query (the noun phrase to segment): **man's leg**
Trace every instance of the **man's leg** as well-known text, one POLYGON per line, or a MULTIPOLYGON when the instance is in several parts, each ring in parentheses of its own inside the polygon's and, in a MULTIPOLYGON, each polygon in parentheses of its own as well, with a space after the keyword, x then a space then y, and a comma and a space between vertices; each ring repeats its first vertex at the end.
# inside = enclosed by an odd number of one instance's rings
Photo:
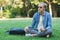
POLYGON ((28 31, 27 31, 25 36, 37 36, 38 32, 38 30, 37 29, 33 29, 29 28, 28 31))
POLYGON ((36 35, 38 36, 42 36, 51 35, 52 34, 52 30, 50 29, 47 30, 43 32, 40 32, 36 35))
POLYGON ((38 30, 36 29, 32 29, 30 27, 26 33, 29 34, 38 34, 38 30))
POLYGON ((33 36, 40 36, 38 37, 42 36, 51 35, 52 34, 52 30, 50 29, 47 30, 43 32, 38 32, 38 30, 36 29, 31 29, 29 28, 27 32, 27 34, 33 34, 33 36))

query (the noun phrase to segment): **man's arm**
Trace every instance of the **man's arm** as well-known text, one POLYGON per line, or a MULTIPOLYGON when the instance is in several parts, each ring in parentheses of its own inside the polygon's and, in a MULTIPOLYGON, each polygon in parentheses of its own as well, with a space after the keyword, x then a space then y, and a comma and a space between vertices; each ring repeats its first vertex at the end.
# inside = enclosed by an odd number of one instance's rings
POLYGON ((31 26, 28 27, 30 28, 34 28, 36 21, 35 22, 36 19, 35 18, 36 14, 34 14, 32 21, 31 26))
POLYGON ((29 28, 34 28, 36 20, 35 22, 35 15, 34 13, 33 19, 31 25, 32 26, 26 26, 24 30, 26 32, 27 32, 29 28))
POLYGON ((47 19, 48 19, 47 24, 46 30, 49 29, 51 29, 52 25, 51 17, 50 14, 48 14, 47 19))

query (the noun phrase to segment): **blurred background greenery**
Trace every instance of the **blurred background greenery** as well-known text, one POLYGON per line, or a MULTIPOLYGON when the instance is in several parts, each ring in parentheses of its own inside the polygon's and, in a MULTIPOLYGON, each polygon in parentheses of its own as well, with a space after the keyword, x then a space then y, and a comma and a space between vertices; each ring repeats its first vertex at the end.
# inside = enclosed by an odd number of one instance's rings
POLYGON ((52 13, 52 17, 60 17, 60 0, 0 0, 0 18, 15 18, 28 17, 32 17, 35 12, 37 12, 38 6, 39 1, 40 2, 44 2, 48 4, 46 11, 50 12, 49 11, 49 1, 51 6, 52 11, 51 9, 52 13))

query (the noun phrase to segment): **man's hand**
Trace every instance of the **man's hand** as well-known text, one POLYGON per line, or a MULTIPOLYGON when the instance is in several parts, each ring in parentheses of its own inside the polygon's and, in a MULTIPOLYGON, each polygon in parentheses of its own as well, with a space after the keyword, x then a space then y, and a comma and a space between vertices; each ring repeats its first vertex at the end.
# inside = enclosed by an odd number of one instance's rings
POLYGON ((44 27, 42 30, 41 28, 41 31, 45 31, 44 27))
POLYGON ((39 33, 40 31, 44 31, 46 30, 42 27, 38 28, 39 33))
POLYGON ((26 33, 28 30, 28 26, 26 26, 24 30, 26 33))

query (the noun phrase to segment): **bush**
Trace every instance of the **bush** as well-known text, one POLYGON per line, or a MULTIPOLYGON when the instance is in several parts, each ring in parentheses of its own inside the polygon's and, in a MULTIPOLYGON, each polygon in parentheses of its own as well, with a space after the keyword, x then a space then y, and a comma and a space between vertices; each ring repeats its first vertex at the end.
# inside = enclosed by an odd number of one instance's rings
POLYGON ((21 8, 20 12, 22 13, 20 15, 23 17, 27 17, 27 14, 25 9, 23 8, 25 7, 21 8))
POLYGON ((38 10, 38 6, 34 4, 33 4, 31 9, 29 10, 30 14, 29 13, 30 17, 33 17, 34 13, 36 13, 38 10))
POLYGON ((37 11, 36 9, 30 9, 30 15, 29 13, 30 17, 33 17, 34 13, 38 12, 37 11))
POLYGON ((20 8, 18 7, 16 8, 11 8, 10 13, 11 11, 11 13, 10 17, 13 18, 17 16, 18 15, 20 15, 20 8))
POLYGON ((6 9, 3 13, 3 16, 7 18, 10 18, 11 13, 10 12, 10 11, 6 9))

